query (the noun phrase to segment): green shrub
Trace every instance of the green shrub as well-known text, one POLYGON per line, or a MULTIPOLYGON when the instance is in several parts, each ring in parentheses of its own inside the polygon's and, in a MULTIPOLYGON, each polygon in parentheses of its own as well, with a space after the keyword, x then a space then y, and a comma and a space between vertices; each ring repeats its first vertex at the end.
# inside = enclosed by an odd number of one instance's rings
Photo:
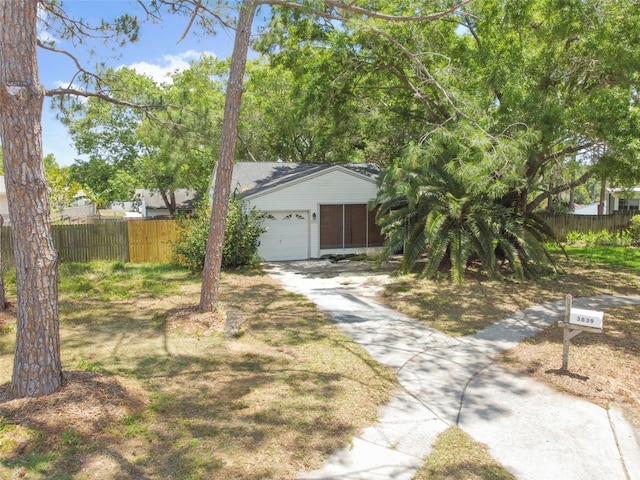
MULTIPOLYGON (((222 268, 234 268, 253 265, 259 261, 257 253, 260 235, 266 230, 262 227, 262 215, 256 208, 248 210, 235 198, 229 204, 223 248, 222 268)), ((174 255, 178 264, 185 266, 193 271, 201 271, 204 266, 209 228, 210 216, 210 211, 207 205, 199 208, 195 217, 182 219, 178 223, 178 241, 173 244, 174 255)))
POLYGON ((262 224, 262 214, 255 208, 248 210, 237 200, 233 200, 230 204, 227 219, 223 249, 222 268, 234 268, 253 265, 257 263, 259 259, 257 254, 260 243, 260 235, 266 231, 262 224))
POLYGON ((579 244, 582 240, 583 233, 576 231, 570 231, 566 236, 566 244, 571 245, 575 245, 579 244))
POLYGON ((626 230, 618 232, 609 232, 606 228, 598 232, 594 232, 590 230, 587 233, 574 231, 567 234, 566 239, 566 244, 574 246, 630 246, 632 243, 632 239, 630 230, 626 230))
POLYGON ((177 225, 178 229, 178 239, 172 246, 173 252, 175 259, 178 264, 186 267, 192 271, 199 271, 203 270, 209 227, 210 216, 208 208, 198 208, 194 218, 184 218, 178 219, 177 225))
POLYGON ((631 244, 635 246, 640 246, 640 215, 635 215, 631 218, 628 231, 630 236, 631 244))

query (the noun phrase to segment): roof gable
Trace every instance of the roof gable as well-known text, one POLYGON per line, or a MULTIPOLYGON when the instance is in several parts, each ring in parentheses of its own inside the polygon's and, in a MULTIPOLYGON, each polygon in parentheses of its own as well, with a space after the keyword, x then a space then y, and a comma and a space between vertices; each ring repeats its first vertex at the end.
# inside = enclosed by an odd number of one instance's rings
MULTIPOLYGON (((160 193, 156 190, 136 189, 135 194, 138 200, 142 201, 145 207, 151 209, 165 209, 166 206, 160 193)), ((178 189, 174 192, 176 203, 176 207, 179 209, 189 209, 193 208, 194 204, 198 199, 198 196, 195 190, 187 189, 178 189)))
POLYGON ((296 183, 301 182, 332 171, 338 170, 370 182, 375 183, 380 169, 374 164, 322 164, 279 162, 240 162, 235 164, 232 179, 232 190, 243 197, 255 196, 296 183))

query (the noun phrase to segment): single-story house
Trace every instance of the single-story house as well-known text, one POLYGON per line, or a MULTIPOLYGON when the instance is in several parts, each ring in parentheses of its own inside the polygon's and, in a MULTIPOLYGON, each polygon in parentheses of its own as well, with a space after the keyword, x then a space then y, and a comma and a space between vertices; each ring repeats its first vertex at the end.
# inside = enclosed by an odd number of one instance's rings
POLYGON ((87 197, 86 192, 81 189, 73 196, 73 200, 71 204, 63 208, 60 212, 56 212, 56 214, 52 217, 57 220, 70 220, 91 217, 95 216, 97 211, 95 204, 87 197))
POLYGON ((618 211, 640 211, 640 187, 639 187, 625 189, 621 188, 612 188, 608 189, 608 200, 607 204, 608 208, 606 213, 612 213, 618 211))
MULTIPOLYGON (((134 200, 129 202, 113 202, 109 207, 108 212, 100 212, 105 216, 122 214, 120 216, 133 217, 140 217, 149 218, 166 217, 170 216, 169 210, 159 192, 142 189, 136 189, 134 195, 134 200)), ((196 191, 189 189, 177 189, 175 193, 176 209, 176 213, 189 213, 193 211, 197 198, 196 191)))
POLYGON ((259 256, 268 261, 300 260, 338 254, 367 253, 382 249, 384 238, 375 220, 375 212, 370 210, 368 204, 377 196, 377 185, 378 167, 371 164, 316 164, 273 162, 238 162, 234 167, 231 189, 248 207, 255 207, 265 214, 263 226, 268 230, 260 238, 259 256))
POLYGON ((584 205, 575 205, 573 213, 577 215, 597 215, 598 211, 599 203, 595 202, 596 203, 592 203, 584 205))

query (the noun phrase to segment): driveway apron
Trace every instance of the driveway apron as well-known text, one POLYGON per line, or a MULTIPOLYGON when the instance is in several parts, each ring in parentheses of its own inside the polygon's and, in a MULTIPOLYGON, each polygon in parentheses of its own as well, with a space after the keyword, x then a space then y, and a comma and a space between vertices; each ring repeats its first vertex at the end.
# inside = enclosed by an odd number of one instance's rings
MULTIPOLYGON (((367 350, 375 360, 394 369, 401 387, 380 410, 378 422, 359 433, 349 446, 333 453, 319 470, 300 473, 298 479, 380 479, 409 480, 413 477, 439 434, 452 425, 458 425, 474 439, 488 445, 491 455, 519 479, 574 480, 640 480, 640 449, 635 432, 616 408, 606 410, 589 402, 560 393, 501 365, 496 359, 498 354, 560 319, 564 312, 564 300, 537 306, 517 313, 471 336, 452 338, 400 313, 354 293, 332 278, 320 278, 293 263, 268 264, 267 271, 288 290, 305 295, 330 316, 342 331, 367 350)), ((573 299, 577 308, 600 309, 613 306, 640 303, 640 297, 605 297, 573 299)))

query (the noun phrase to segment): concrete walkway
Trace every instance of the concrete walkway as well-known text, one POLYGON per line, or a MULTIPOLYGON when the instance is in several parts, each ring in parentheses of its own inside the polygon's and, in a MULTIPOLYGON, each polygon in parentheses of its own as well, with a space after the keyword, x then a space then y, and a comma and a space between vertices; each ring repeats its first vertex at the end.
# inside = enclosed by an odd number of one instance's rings
MULTIPOLYGON (((519 479, 572 480, 640 480, 640 449, 635 433, 617 409, 606 410, 589 402, 563 394, 516 373, 495 361, 497 355, 562 317, 565 301, 540 305, 517 313, 471 336, 454 339, 401 314, 348 291, 335 278, 320 278, 304 274, 292 264, 273 264, 266 270, 289 290, 305 295, 333 318, 339 328, 361 345, 379 362, 395 369, 401 388, 380 411, 378 423, 363 430, 349 447, 335 452, 319 470, 301 473, 298 479, 412 479, 439 434, 452 425, 458 425, 473 438, 489 446, 491 455, 519 479)), ((596 309, 640 302, 640 297, 605 297, 574 300, 574 307, 596 309)))

